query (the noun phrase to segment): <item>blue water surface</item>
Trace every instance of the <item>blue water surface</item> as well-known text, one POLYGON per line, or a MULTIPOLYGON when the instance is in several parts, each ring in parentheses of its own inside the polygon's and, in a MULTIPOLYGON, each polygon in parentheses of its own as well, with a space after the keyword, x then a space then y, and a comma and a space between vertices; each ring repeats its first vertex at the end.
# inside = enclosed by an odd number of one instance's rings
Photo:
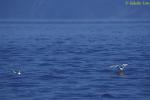
POLYGON ((2 23, 4 24, 0 24, 0 100, 150 100, 150 23, 123 23, 125 24, 118 23, 96 24, 36 24, 8 24, 2 23), (125 76, 118 76, 112 68, 108 67, 115 64, 124 64, 128 64, 125 70, 125 76), (21 71, 21 75, 17 74, 17 71, 21 71))

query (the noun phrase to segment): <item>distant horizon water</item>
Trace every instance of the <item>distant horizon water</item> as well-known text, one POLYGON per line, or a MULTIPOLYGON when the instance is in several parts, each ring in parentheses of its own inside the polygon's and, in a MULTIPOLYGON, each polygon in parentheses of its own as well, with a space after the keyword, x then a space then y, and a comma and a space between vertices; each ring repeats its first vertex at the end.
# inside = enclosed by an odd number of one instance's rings
POLYGON ((0 19, 0 24, 5 23, 87 23, 85 24, 90 23, 150 23, 150 20, 146 19, 145 20, 143 19, 58 19, 46 20, 42 19, 44 20, 38 19, 29 19, 25 20, 21 19, 3 19, 5 20, 0 19))

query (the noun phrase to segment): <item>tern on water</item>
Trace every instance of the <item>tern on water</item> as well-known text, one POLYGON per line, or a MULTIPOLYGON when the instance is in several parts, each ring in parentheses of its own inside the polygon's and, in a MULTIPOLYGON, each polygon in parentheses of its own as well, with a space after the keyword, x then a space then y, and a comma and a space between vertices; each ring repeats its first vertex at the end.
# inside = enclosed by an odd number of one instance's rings
POLYGON ((113 68, 117 68, 117 74, 121 76, 125 75, 125 74, 124 70, 127 65, 128 67, 128 64, 122 64, 120 65, 113 65, 109 67, 113 68))

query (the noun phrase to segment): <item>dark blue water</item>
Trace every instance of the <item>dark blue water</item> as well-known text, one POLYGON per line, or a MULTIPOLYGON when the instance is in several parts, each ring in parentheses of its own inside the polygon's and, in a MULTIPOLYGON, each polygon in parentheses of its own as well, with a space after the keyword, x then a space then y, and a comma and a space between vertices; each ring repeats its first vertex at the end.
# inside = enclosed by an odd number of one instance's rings
POLYGON ((150 100, 150 24, 139 24, 133 23, 119 24, 113 24, 109 23, 107 24, 0 24, 0 100, 150 100), (108 67, 115 64, 124 64, 122 63, 128 64, 124 76, 118 76, 114 70, 108 67), (21 75, 16 74, 12 71, 20 71, 21 75))

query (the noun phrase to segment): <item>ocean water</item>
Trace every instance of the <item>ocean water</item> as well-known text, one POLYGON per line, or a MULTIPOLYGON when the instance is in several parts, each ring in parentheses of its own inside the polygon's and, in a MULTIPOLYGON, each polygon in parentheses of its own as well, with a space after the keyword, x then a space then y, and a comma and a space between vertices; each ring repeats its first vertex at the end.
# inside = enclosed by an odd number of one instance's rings
POLYGON ((64 24, 21 24, 16 23, 10 24, 6 23, 0 24, 0 100, 150 100, 150 23, 128 23, 120 24, 122 23, 84 24, 64 24), (116 64, 129 64, 125 69, 125 75, 121 76, 117 75, 115 69, 108 67, 116 64), (19 71, 21 75, 17 74, 19 71))

